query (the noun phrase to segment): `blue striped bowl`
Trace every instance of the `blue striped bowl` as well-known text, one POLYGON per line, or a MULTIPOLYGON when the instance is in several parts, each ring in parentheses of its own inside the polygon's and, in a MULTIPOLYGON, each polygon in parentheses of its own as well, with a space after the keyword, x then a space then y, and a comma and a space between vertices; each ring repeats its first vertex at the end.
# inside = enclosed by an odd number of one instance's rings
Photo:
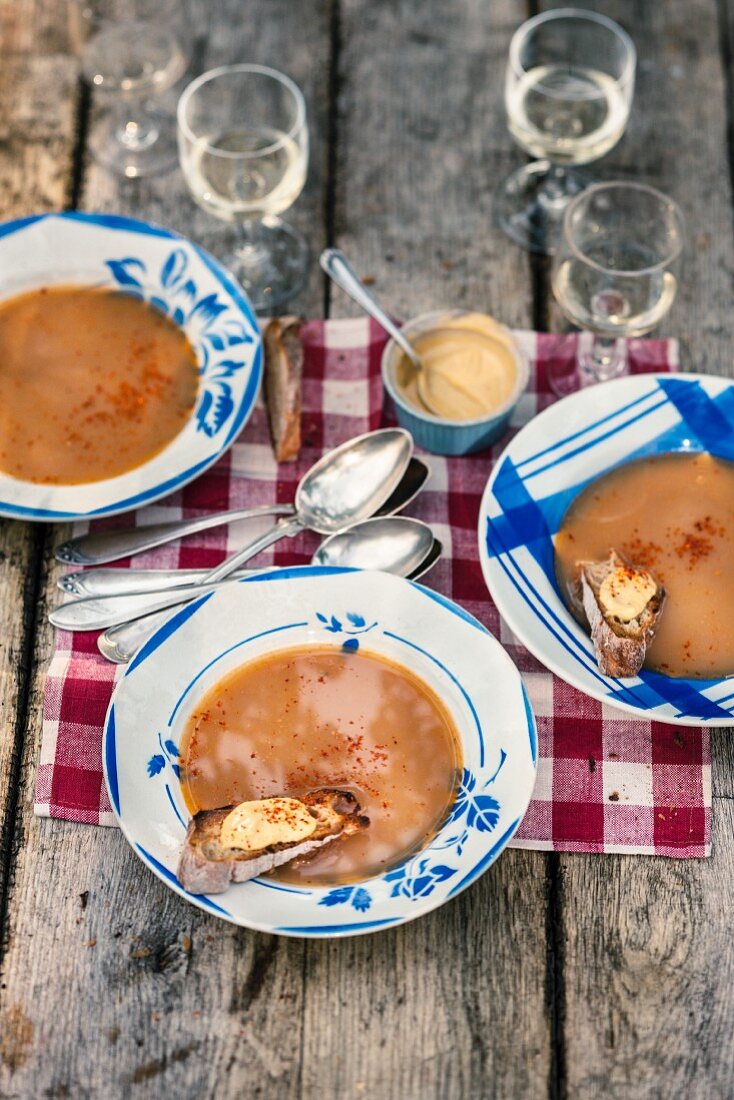
POLYGON ((592 697, 628 712, 682 725, 734 725, 734 678, 707 680, 675 678, 644 670, 637 677, 620 679, 603 676, 598 669, 589 637, 570 615, 558 591, 554 573, 553 538, 571 501, 588 483, 616 466, 644 456, 676 451, 709 452, 723 459, 734 460, 734 382, 705 375, 647 374, 624 378, 585 389, 551 406, 519 432, 498 460, 484 493, 479 520, 479 552, 485 580, 498 609, 516 636, 539 660, 562 679, 592 697))

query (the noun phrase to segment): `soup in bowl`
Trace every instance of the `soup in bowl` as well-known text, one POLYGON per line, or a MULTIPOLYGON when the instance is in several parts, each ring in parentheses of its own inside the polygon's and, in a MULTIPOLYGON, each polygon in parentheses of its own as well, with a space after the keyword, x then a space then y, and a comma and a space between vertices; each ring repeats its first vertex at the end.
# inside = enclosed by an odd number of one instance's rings
POLYGON ((499 643, 463 609, 419 585, 386 574, 302 566, 235 582, 174 616, 132 661, 113 698, 105 732, 105 766, 112 804, 128 839, 147 865, 187 899, 241 924, 283 934, 338 935, 369 931, 404 921, 436 907, 469 885, 501 852, 520 823, 532 793, 537 752, 534 721, 519 674, 499 643), (240 863, 218 880, 181 877, 181 855, 192 844, 200 860, 240 863), (317 846, 280 865, 271 858, 292 843, 317 846), (255 874, 240 865, 247 844, 258 860, 255 874), (290 840, 279 831, 283 814, 296 829, 290 840))

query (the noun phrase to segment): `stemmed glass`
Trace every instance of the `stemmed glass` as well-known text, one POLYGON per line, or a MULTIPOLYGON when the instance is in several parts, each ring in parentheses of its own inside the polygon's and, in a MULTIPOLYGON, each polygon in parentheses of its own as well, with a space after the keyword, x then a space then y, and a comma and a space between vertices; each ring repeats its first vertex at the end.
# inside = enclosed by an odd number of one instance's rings
POLYGON ((151 175, 172 168, 176 162, 175 127, 171 118, 158 108, 154 100, 179 80, 187 68, 191 47, 185 0, 72 0, 69 10, 71 40, 80 57, 82 73, 96 94, 101 92, 109 107, 92 126, 88 145, 95 159, 109 168, 129 178, 151 175))
POLYGON ((590 342, 582 333, 576 362, 572 367, 555 360, 549 371, 549 384, 560 396, 628 372, 627 345, 621 337, 638 337, 652 330, 670 310, 677 292, 684 235, 683 217, 675 201, 650 186, 631 182, 612 182, 594 185, 571 201, 564 216, 562 237, 554 262, 552 280, 553 292, 565 316, 576 325, 594 334, 590 342))
POLYGON ((228 264, 247 291, 256 310, 275 309, 301 288, 309 265, 309 248, 299 234, 277 216, 292 205, 305 185, 308 157, 308 132, 303 95, 295 84, 284 74, 258 65, 242 64, 210 70, 191 83, 180 98, 178 110, 179 154, 183 172, 194 200, 212 215, 240 225, 241 239, 228 264))
POLYGON ((609 18, 590 11, 564 8, 537 15, 521 25, 511 40, 505 87, 505 102, 509 131, 519 145, 531 155, 543 158, 519 169, 504 182, 498 197, 497 215, 502 228, 519 244, 532 252, 553 253, 564 210, 570 200, 592 181, 571 169, 603 157, 621 138, 628 120, 633 94, 636 63, 636 49, 626 32, 609 18))

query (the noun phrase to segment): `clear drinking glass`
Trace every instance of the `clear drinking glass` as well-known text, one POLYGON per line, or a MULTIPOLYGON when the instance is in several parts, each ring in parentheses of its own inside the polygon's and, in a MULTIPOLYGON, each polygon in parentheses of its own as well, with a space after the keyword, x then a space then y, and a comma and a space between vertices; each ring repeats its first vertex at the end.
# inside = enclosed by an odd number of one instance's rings
POLYGON ((554 294, 567 320, 594 335, 589 339, 580 335, 577 360, 572 369, 559 362, 549 372, 550 386, 560 395, 628 373, 626 342, 619 337, 639 337, 657 326, 670 309, 677 293, 684 236, 683 216, 675 201, 650 186, 631 182, 612 182, 594 185, 571 201, 565 212, 561 240, 555 257, 552 281, 554 294))
POLYGON ((186 0, 71 0, 69 11, 71 39, 81 61, 82 72, 96 95, 100 94, 108 104, 92 126, 88 143, 93 156, 107 167, 129 178, 151 175, 172 168, 176 162, 175 123, 157 104, 156 99, 179 80, 187 68, 191 48, 186 0))
POLYGON ((194 200, 210 214, 241 226, 241 239, 228 265, 247 291, 256 310, 270 310, 285 302, 302 287, 309 264, 309 248, 301 236, 277 216, 292 205, 305 185, 308 157, 308 132, 304 99, 298 87, 284 74, 258 65, 245 64, 221 67, 203 74, 185 89, 178 106, 179 151, 181 166, 194 200))
POLYGON ((505 87, 505 102, 509 131, 519 145, 532 156, 543 158, 518 169, 504 183, 498 197, 498 217, 502 228, 519 244, 532 252, 553 253, 564 210, 571 198, 588 186, 590 179, 571 170, 573 166, 586 164, 604 156, 621 138, 628 120, 634 88, 636 49, 626 32, 609 18, 590 11, 562 7, 531 18, 516 31, 511 42, 505 87))

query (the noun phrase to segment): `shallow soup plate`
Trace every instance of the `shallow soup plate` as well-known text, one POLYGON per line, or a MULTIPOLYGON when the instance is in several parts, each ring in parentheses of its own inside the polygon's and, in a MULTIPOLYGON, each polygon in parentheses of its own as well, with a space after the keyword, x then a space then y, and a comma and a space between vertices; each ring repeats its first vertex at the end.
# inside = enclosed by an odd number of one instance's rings
POLYGON ((234 582, 177 612, 136 655, 117 687, 107 715, 104 738, 105 775, 111 802, 124 834, 138 856, 167 885, 191 903, 239 925, 278 934, 319 937, 361 934, 401 924, 440 906, 470 885, 500 854, 520 824, 533 790, 537 755, 535 723, 519 674, 502 647, 478 622, 453 603, 418 584, 386 574, 309 566, 275 571, 234 582), (371 653, 401 665, 431 687, 451 713, 461 744, 463 767, 456 796, 437 832, 426 838, 425 845, 379 875, 345 885, 303 887, 263 877, 233 886, 215 897, 187 894, 175 874, 189 816, 179 781, 182 738, 188 717, 208 690, 230 671, 266 654, 308 645, 329 646, 344 654, 371 653))
POLYGON ((547 668, 587 695, 630 713, 683 725, 734 725, 734 678, 701 679, 673 677, 643 669, 638 676, 621 679, 604 676, 598 668, 590 638, 572 616, 561 597, 555 577, 553 539, 570 504, 586 485, 614 468, 643 457, 676 452, 706 452, 725 460, 734 460, 734 383, 727 379, 705 375, 643 374, 589 387, 549 407, 517 434, 497 461, 484 493, 480 511, 478 533, 480 558, 487 586, 503 618, 517 637, 547 668))
POLYGON ((261 339, 254 313, 242 289, 218 262, 198 246, 175 233, 152 224, 116 215, 74 213, 38 215, 0 225, 0 301, 40 287, 78 285, 121 291, 144 300, 163 312, 184 331, 196 355, 199 372, 198 394, 192 411, 179 434, 152 458, 118 476, 81 484, 44 484, 23 480, 0 472, 0 515, 33 520, 59 521, 115 514, 132 509, 172 492, 198 476, 230 446, 251 414, 259 391, 262 369, 261 339))

